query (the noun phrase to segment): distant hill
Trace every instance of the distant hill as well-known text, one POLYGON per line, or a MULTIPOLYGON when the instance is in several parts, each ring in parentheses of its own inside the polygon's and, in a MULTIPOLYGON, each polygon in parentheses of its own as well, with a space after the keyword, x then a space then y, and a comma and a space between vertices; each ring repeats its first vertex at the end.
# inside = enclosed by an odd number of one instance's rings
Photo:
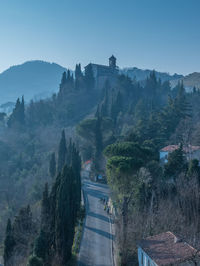
POLYGON ((180 79, 171 81, 172 88, 176 86, 178 82, 183 82, 184 85, 186 89, 186 91, 190 91, 195 87, 199 89, 200 89, 200 73, 196 72, 192 73, 181 78, 180 79))
POLYGON ((50 63, 42 61, 37 60, 35 61, 29 61, 24 63, 20 65, 13 66, 8 69, 0 74, 0 104, 8 102, 15 102, 18 97, 24 95, 26 102, 34 98, 38 99, 41 98, 45 98, 49 96, 54 92, 58 91, 58 89, 62 74, 66 69, 59 65, 54 63, 50 63))
MULTIPOLYGON (((142 81, 146 79, 150 74, 153 71, 148 69, 145 70, 139 69, 135 67, 131 67, 129 68, 124 68, 120 70, 120 72, 128 76, 132 79, 136 79, 138 81, 142 81)), ((176 74, 172 75, 168 74, 169 73, 155 71, 156 75, 156 76, 159 80, 160 78, 162 82, 170 80, 176 80, 184 77, 183 76, 183 75, 176 74)))
POLYGON ((0 112, 7 113, 8 114, 12 113, 13 110, 15 106, 15 102, 8 102, 4 104, 1 104, 0 107, 0 112))

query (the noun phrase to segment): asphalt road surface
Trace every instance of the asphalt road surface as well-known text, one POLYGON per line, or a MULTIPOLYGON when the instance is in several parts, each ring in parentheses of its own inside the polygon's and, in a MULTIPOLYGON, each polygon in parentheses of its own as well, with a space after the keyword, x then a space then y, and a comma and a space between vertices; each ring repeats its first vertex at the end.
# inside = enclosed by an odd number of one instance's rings
POLYGON ((112 245, 112 240, 113 238, 111 226, 111 220, 109 216, 104 209, 104 205, 99 199, 104 197, 108 197, 109 191, 108 187, 104 184, 100 184, 85 180, 83 183, 83 188, 86 207, 86 216, 83 234, 80 250, 79 257, 78 266, 113 266, 112 245))

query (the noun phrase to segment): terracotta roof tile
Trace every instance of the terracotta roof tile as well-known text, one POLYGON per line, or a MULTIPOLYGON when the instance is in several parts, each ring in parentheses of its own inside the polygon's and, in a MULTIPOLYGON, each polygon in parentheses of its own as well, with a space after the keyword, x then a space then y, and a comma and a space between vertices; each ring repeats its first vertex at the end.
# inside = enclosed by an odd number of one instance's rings
POLYGON ((178 149, 179 146, 177 145, 169 145, 161 149, 161 151, 166 151, 171 152, 177 149, 178 149))
MULTIPOLYGON (((187 153, 195 151, 200 150, 200 146, 194 146, 191 145, 183 147, 183 150, 187 153)), ((165 147, 160 150, 166 152, 171 152, 179 148, 179 145, 169 145, 165 147)))
POLYGON ((197 254, 197 250, 195 249, 185 242, 181 241, 175 241, 176 237, 173 233, 169 232, 165 232, 145 239, 140 242, 139 245, 143 250, 156 264, 160 266, 169 265, 176 263, 178 263, 189 260, 197 254))

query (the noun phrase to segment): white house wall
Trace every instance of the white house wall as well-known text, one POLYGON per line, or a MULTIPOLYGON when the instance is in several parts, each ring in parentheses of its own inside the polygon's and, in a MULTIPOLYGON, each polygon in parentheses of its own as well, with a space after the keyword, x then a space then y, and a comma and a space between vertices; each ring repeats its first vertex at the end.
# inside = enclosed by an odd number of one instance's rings
POLYGON ((160 151, 160 161, 166 163, 168 162, 167 157, 168 159, 168 154, 169 152, 164 151, 160 151))
POLYGON ((141 247, 138 247, 138 258, 139 266, 157 266, 157 264, 143 251, 141 247), (142 262, 142 254, 143 256, 143 265, 142 262), (148 263, 149 260, 149 265, 148 263))

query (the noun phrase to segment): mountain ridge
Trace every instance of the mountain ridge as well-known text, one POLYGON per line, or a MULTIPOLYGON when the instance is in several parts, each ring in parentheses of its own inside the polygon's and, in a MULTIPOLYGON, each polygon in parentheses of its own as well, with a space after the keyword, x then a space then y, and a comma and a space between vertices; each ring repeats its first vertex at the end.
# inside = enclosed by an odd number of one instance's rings
POLYGON ((58 89, 62 74, 67 69, 55 63, 51 63, 39 60, 31 60, 33 61, 28 61, 19 65, 13 66, 4 71, 0 75, 0 104, 8 102, 15 102, 18 97, 25 96, 26 102, 34 98, 45 98, 49 96, 53 93, 58 91, 58 89))
POLYGON ((170 82, 172 87, 175 87, 178 83, 179 82, 183 82, 184 87, 185 87, 188 92, 192 91, 195 86, 196 89, 200 89, 200 72, 195 72, 191 73, 177 80, 171 80, 170 82))
MULTIPOLYGON (((140 69, 136 67, 125 67, 127 68, 123 68, 119 71, 122 73, 129 76, 130 78, 134 79, 134 78, 138 81, 142 81, 146 79, 150 74, 153 70, 147 69, 140 69)), ((166 72, 162 72, 154 70, 157 78, 160 79, 161 79, 162 82, 170 80, 173 80, 182 78, 185 76, 176 73, 172 75, 166 72)))

